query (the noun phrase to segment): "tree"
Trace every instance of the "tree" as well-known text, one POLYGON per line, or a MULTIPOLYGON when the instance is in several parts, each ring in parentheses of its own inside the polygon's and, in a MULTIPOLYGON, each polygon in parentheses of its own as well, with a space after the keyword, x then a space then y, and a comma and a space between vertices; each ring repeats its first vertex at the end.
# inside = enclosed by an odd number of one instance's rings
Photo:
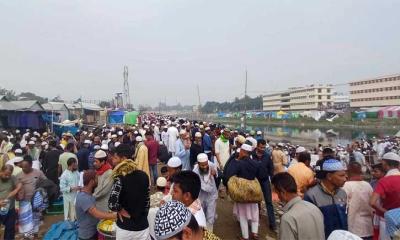
POLYGON ((112 104, 110 102, 106 101, 101 101, 99 104, 100 107, 105 108, 111 108, 112 104))
POLYGON ((17 96, 18 100, 33 100, 37 101, 42 104, 48 102, 48 99, 46 98, 41 97, 36 95, 36 94, 29 92, 22 92, 17 96))
POLYGON ((0 87, 0 95, 2 95, 6 96, 7 99, 12 101, 13 100, 17 100, 16 94, 15 91, 11 90, 8 90, 4 88, 0 87))

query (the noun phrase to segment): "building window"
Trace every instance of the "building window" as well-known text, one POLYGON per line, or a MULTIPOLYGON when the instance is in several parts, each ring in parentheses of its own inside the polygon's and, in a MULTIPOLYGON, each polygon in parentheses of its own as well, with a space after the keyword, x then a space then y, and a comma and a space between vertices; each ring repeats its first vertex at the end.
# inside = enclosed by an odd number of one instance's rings
POLYGON ((322 96, 318 96, 318 99, 322 99, 322 96))
POLYGON ((323 90, 319 88, 318 91, 318 93, 321 93, 322 91, 323 90))

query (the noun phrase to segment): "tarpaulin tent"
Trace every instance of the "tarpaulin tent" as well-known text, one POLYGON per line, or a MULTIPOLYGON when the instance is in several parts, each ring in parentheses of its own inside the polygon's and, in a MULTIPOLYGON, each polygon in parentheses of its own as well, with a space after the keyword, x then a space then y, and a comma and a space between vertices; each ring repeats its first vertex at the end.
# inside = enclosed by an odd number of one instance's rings
POLYGON ((352 114, 352 118, 358 120, 362 120, 366 118, 366 112, 364 111, 360 111, 358 112, 353 112, 352 114))
POLYGON ((139 114, 139 112, 133 111, 132 112, 128 112, 125 114, 124 121, 125 124, 135 125, 137 123, 137 119, 139 114))
POLYGON ((381 108, 378 112, 378 117, 382 119, 383 118, 400 118, 400 106, 389 106, 391 107, 387 107, 381 108))
POLYGON ((108 120, 109 124, 123 124, 124 122, 124 113, 125 115, 124 111, 114 111, 110 112, 108 116, 108 120))

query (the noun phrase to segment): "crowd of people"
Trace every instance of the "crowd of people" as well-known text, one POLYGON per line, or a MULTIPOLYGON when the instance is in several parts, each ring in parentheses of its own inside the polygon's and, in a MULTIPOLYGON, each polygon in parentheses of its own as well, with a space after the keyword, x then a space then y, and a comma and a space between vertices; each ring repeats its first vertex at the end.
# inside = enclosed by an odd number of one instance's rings
POLYGON ((59 136, 45 132, 40 133, 32 130, 10 129, 0 134, 0 223, 4 225, 4 239, 15 239, 16 228, 24 239, 33 239, 38 237, 39 228, 43 220, 43 211, 62 195, 65 221, 77 221, 79 239, 102 239, 96 227, 101 219, 115 220, 115 239, 227 239, 220 233, 218 237, 213 233, 215 224, 218 219, 217 208, 218 198, 225 198, 233 202, 232 213, 240 226, 240 240, 259 239, 261 201, 265 203, 268 228, 282 240, 305 239, 390 239, 399 234, 400 222, 400 175, 399 138, 393 137, 378 139, 360 140, 346 146, 317 146, 311 149, 286 143, 271 143, 261 131, 245 131, 229 129, 223 125, 144 113, 139 118, 139 124, 132 126, 103 126, 92 129, 81 128, 77 133, 66 132, 59 136))

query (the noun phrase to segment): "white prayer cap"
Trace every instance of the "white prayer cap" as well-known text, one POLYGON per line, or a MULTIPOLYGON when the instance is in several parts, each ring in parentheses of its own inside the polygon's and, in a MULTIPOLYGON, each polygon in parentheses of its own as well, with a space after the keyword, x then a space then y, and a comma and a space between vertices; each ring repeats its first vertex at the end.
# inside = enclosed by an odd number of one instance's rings
POLYGON ((158 177, 156 181, 156 185, 159 187, 165 187, 167 183, 167 182, 166 178, 162 177, 158 177))
POLYGON ((111 138, 115 138, 119 137, 115 134, 111 135, 111 138))
POLYGON ((85 139, 87 140, 84 140, 84 144, 91 144, 91 141, 89 139, 85 139))
POLYGON ((306 149, 304 147, 300 146, 296 149, 296 153, 301 153, 306 151, 306 149))
POLYGON ((48 143, 45 141, 44 140, 41 144, 41 146, 46 146, 48 143))
POLYGON ((16 134, 19 134, 20 132, 19 128, 18 130, 17 128, 15 131, 16 134))
POLYGON ((83 131, 82 134, 85 135, 88 133, 85 131, 83 131))
POLYGON ((205 130, 206 131, 207 131, 211 130, 210 127, 206 127, 205 130))
POLYGON ((181 129, 179 134, 181 135, 186 134, 186 130, 182 129, 182 131, 181 129))
POLYGON ((203 153, 201 153, 197 155, 197 162, 208 162, 208 158, 207 154, 203 153))
POLYGON ((145 125, 144 128, 145 129, 149 129, 149 126, 145 125))
MULTIPOLYGON (((108 151, 109 149, 107 144, 102 144, 100 148, 101 150, 108 151)), ((115 145, 115 144, 114 143, 114 145, 115 145)))
POLYGON ((123 134, 123 132, 122 131, 118 131, 118 136, 122 136, 123 134))
POLYGON ((256 131, 258 132, 255 134, 260 135, 263 133, 261 131, 256 131))
POLYGON ((92 148, 95 150, 99 150, 100 149, 100 145, 96 145, 92 148))
POLYGON ((153 123, 150 125, 154 127, 156 125, 153 123))
POLYGON ((120 142, 116 142, 114 145, 115 148, 119 146, 121 143, 120 142))
POLYGON ((33 137, 30 139, 33 141, 37 141, 37 138, 33 137))
POLYGON ((34 141, 30 141, 29 140, 28 145, 35 145, 35 142, 34 141))
POLYGON ((167 165, 168 166, 174 168, 176 168, 182 165, 182 162, 180 158, 177 157, 173 157, 169 159, 167 165))
POLYGON ((241 145, 241 149, 247 151, 247 152, 251 152, 253 149, 253 147, 245 143, 246 144, 243 144, 241 145))
POLYGON ((195 135, 195 137, 202 137, 202 134, 200 132, 196 132, 195 135))
POLYGON ((135 138, 136 142, 142 142, 143 140, 144 139, 140 136, 138 136, 135 138))
POLYGON ((14 158, 14 163, 18 163, 22 161, 23 161, 23 157, 20 157, 18 156, 14 158))
POLYGON ((93 135, 93 133, 91 133, 87 136, 92 137, 93 135))
POLYGON ((22 149, 15 149, 14 153, 17 154, 22 154, 22 149))
POLYGON ((64 148, 65 148, 63 144, 58 145, 64 150, 64 148))
POLYGON ((199 125, 200 129, 204 129, 204 125, 200 125, 200 127, 199 125))
POLYGON ((134 134, 138 134, 138 131, 134 131, 134 134))
POLYGON ((334 230, 329 236, 327 240, 361 240, 363 239, 354 234, 350 232, 343 230, 334 230))
POLYGON ((400 156, 393 152, 389 152, 385 154, 382 157, 383 160, 390 160, 400 162, 400 156))
POLYGON ((102 144, 106 144, 107 146, 108 142, 107 140, 102 140, 101 144, 104 145, 102 144))
POLYGON ((99 150, 95 153, 94 157, 97 159, 100 159, 108 157, 107 156, 107 155, 103 150, 99 150))
POLYGON ((245 137, 242 136, 242 135, 238 135, 240 136, 237 136, 236 141, 240 143, 241 144, 245 143, 246 140, 245 137))
POLYGON ((278 143, 277 146, 282 147, 284 147, 284 144, 282 143, 278 143))
POLYGON ((26 132, 30 132, 30 129, 26 129, 26 132))

